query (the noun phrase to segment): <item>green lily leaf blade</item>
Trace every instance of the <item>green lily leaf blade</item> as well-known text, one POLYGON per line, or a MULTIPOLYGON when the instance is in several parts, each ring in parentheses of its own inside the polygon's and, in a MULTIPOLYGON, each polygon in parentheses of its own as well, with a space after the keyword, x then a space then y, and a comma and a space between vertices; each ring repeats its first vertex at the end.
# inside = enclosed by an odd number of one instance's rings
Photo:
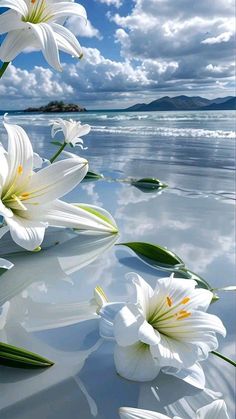
POLYGON ((159 179, 155 178, 141 178, 143 179, 136 180, 132 180, 131 183, 134 186, 140 189, 141 190, 146 190, 144 189, 151 190, 156 190, 165 188, 169 185, 163 184, 159 179))
POLYGON ((157 267, 171 269, 175 269, 179 268, 184 267, 184 262, 173 252, 168 249, 158 245, 142 242, 131 242, 127 243, 120 243, 116 245, 122 245, 127 247, 134 251, 137 256, 146 263, 152 266, 157 267))
POLYGON ((35 353, 29 351, 23 348, 16 347, 11 345, 0 342, 0 365, 3 365, 11 367, 24 368, 46 368, 50 367, 55 364, 51 361, 35 353))
POLYGON ((198 283, 199 287, 207 289, 212 291, 212 288, 210 284, 203 278, 197 274, 186 268, 182 268, 184 269, 180 269, 177 271, 175 271, 175 276, 178 277, 195 280, 198 283))
POLYGON ((60 146, 60 147, 64 144, 58 141, 53 141, 50 143, 56 146, 60 146))
POLYGON ((101 179, 104 177, 102 176, 104 175, 100 174, 90 171, 88 171, 84 179, 96 180, 101 179))

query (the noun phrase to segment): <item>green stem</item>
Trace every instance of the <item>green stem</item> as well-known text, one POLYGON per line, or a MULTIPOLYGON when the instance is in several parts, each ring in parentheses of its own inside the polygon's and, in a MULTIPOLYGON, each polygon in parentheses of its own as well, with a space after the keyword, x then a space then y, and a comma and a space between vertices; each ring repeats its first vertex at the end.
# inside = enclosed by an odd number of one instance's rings
POLYGON ((235 367, 236 367, 236 362, 232 360, 218 352, 214 351, 211 352, 211 353, 225 361, 229 363, 235 367))
POLYGON ((5 72, 7 68, 10 63, 11 62, 4 62, 1 68, 0 69, 0 80, 1 78, 5 72))
POLYGON ((53 163, 61 153, 63 151, 67 144, 65 141, 55 154, 50 160, 51 163, 53 163))

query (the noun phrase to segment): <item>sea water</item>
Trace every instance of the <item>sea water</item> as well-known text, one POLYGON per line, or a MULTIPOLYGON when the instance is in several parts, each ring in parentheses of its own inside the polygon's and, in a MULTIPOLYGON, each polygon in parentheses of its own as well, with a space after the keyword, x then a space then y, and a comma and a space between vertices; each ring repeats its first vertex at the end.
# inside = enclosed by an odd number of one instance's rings
MULTIPOLYGON (((57 149, 51 143, 50 122, 59 117, 72 118, 91 125, 93 131, 83 139, 87 150, 76 148, 68 150, 88 159, 90 170, 104 174, 104 180, 83 182, 65 198, 68 202, 90 203, 106 208, 116 219, 120 232, 120 242, 135 241, 145 241, 165 246, 181 257, 190 269, 203 277, 215 288, 233 285, 235 280, 235 176, 235 113, 231 111, 185 112, 118 112, 101 111, 76 114, 15 114, 9 116, 9 122, 20 124, 27 132, 32 141, 34 150, 44 157, 50 157, 57 149), (156 177, 169 186, 161 194, 154 191, 145 193, 124 180, 156 177)), ((77 357, 84 342, 83 351, 93 344, 92 331, 96 335, 97 325, 92 324, 91 334, 86 335, 87 328, 79 329, 76 321, 79 304, 91 298, 95 285, 101 285, 111 301, 125 299, 127 294, 126 272, 134 271, 142 275, 153 286, 157 278, 168 274, 147 266, 123 247, 114 247, 88 266, 76 270, 76 252, 71 257, 75 258, 74 266, 65 276, 62 267, 55 269, 44 256, 48 271, 41 277, 38 266, 38 281, 20 288, 14 294, 17 317, 11 316, 11 321, 21 328, 16 337, 9 333, 11 343, 25 344, 26 334, 37 343, 32 347, 40 352, 40 345, 47 345, 49 355, 55 358, 58 351, 62 360, 56 370, 55 382, 48 384, 47 393, 56 415, 46 410, 49 400, 41 387, 44 378, 34 377, 33 383, 39 390, 30 396, 30 390, 24 391, 28 377, 16 375, 4 372, 0 378, 0 394, 6 381, 11 397, 5 403, 4 418, 21 418, 28 419, 32 417, 65 418, 65 414, 75 419, 77 410, 82 418, 118 418, 118 407, 123 404, 166 412, 165 407, 185 398, 191 405, 191 395, 198 396, 189 389, 169 391, 166 381, 155 383, 156 399, 147 384, 139 386, 121 379, 115 375, 112 357, 112 344, 104 344, 79 367, 77 357), (73 316, 64 321, 60 319, 49 327, 43 327, 41 314, 46 304, 55 307, 59 304, 68 311, 73 305, 73 316), (12 398, 24 408, 24 415, 18 416, 11 403, 12 398), (61 372, 69 358, 71 363, 67 373, 61 372), (19 309, 19 301, 27 302, 25 312, 19 309), (22 394, 17 396, 18 380, 21 380, 22 394), (37 305, 38 320, 32 315, 37 305), (45 397, 44 407, 39 402, 45 397)), ((234 417, 234 367, 226 364, 210 355, 204 366, 207 378, 207 387, 214 391, 222 393, 231 416, 234 417)), ((235 309, 235 292, 219 292, 220 300, 211 306, 210 311, 220 316, 227 329, 227 339, 219 338, 221 352, 230 357, 235 357, 234 329, 235 309)), ((19 275, 28 275, 27 260, 18 255, 14 270, 21 269, 19 275)), ((6 135, 2 126, 0 130, 1 140, 6 145, 6 135)), ((70 264, 70 254, 65 252, 63 263, 70 264)))

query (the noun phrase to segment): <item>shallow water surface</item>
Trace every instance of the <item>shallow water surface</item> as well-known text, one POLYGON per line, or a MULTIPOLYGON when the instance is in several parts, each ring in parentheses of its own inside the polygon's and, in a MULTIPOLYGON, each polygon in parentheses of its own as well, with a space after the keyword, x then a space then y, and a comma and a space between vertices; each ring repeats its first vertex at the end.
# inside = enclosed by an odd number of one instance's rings
MULTIPOLYGON (((14 344, 24 346, 56 361, 56 366, 46 371, 33 372, 0 368, 0 413, 4 419, 73 418, 89 419, 95 417, 101 419, 118 419, 118 407, 123 405, 151 409, 175 416, 184 410, 187 418, 192 418, 192 410, 210 402, 212 391, 222 393, 228 407, 230 418, 234 418, 234 368, 211 355, 205 363, 205 370, 209 392, 204 393, 174 378, 163 374, 151 383, 138 384, 126 381, 116 375, 113 362, 113 342, 102 342, 98 334, 98 319, 88 307, 96 285, 101 285, 111 301, 126 301, 130 289, 124 274, 133 270, 141 275, 153 286, 156 279, 167 274, 145 264, 123 247, 114 247, 115 238, 101 237, 95 240, 85 235, 67 231, 48 231, 43 252, 36 254, 15 253, 7 257, 15 263, 14 269, 0 277, 0 306, 10 300, 6 327, 0 334, 0 338, 14 344)), ((203 277, 215 288, 234 284, 235 275, 234 250, 235 221, 234 216, 235 191, 234 164, 234 112, 166 112, 134 113, 96 112, 63 115, 64 119, 72 117, 92 125, 92 131, 84 140, 88 150, 67 149, 88 158, 91 170, 104 174, 105 179, 94 182, 83 182, 65 198, 69 202, 89 203, 102 206, 112 213, 120 229, 120 241, 146 241, 166 246, 180 256, 189 268, 203 277), (170 186, 161 193, 153 192, 144 193, 123 179, 157 177, 170 186)), ((44 157, 50 157, 55 150, 51 142, 49 123, 51 119, 62 115, 19 115, 9 116, 10 121, 22 125, 32 139, 34 150, 44 157)), ((221 317, 227 329, 227 339, 219 338, 220 344, 219 350, 227 356, 235 357, 234 333, 235 303, 234 293, 221 292, 219 301, 211 306, 210 311, 221 317)), ((1 140, 5 145, 6 137, 3 128, 0 129, 1 140)), ((0 252, 4 254, 4 248, 0 244, 0 252)))

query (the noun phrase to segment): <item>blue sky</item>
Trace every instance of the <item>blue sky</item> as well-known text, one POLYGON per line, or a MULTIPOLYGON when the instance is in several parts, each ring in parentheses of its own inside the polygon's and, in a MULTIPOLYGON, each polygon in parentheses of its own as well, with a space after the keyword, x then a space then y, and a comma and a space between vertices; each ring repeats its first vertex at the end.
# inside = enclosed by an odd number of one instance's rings
POLYGON ((62 52, 63 73, 58 73, 51 69, 40 52, 24 52, 16 58, 0 83, 0 109, 19 109, 31 105, 39 105, 55 99, 79 103, 90 109, 101 108, 123 108, 138 102, 148 102, 164 95, 174 96, 179 94, 200 95, 207 97, 227 96, 234 93, 234 79, 233 46, 235 41, 234 28, 234 2, 230 0, 179 0, 175 1, 171 0, 81 0, 80 3, 86 8, 89 21, 86 27, 80 18, 69 18, 66 25, 77 37, 84 49, 84 58, 79 62, 62 52))

